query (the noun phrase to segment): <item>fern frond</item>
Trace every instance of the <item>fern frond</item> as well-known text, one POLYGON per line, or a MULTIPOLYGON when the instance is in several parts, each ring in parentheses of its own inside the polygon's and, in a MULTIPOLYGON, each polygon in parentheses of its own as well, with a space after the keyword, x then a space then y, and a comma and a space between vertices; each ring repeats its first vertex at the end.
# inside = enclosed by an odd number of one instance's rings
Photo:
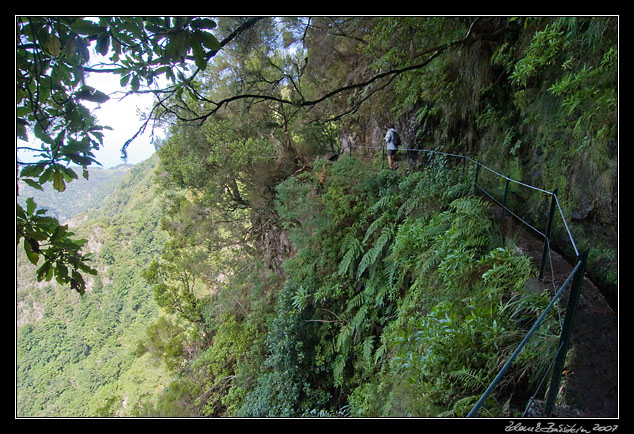
POLYGON ((376 230, 378 228, 387 220, 388 216, 386 213, 382 213, 380 217, 375 220, 368 228, 362 241, 362 244, 365 244, 370 237, 376 230))
POLYGON ((356 275, 356 277, 358 280, 361 276, 369 266, 370 265, 374 262, 372 258, 373 254, 373 249, 371 249, 367 252, 366 252, 359 263, 356 275))
POLYGON ((353 265, 360 255, 363 249, 361 243, 355 237, 351 236, 346 236, 346 239, 344 241, 344 245, 347 250, 339 265, 338 270, 338 274, 342 276, 350 272, 350 276, 354 274, 354 267, 353 265))
POLYGON ((387 282, 390 287, 394 287, 397 275, 399 278, 399 283, 402 281, 404 273, 401 273, 399 269, 400 267, 398 262, 394 260, 388 260, 386 265, 386 269, 385 269, 387 277, 387 282))
POLYGON ((385 343, 382 343, 377 349, 374 355, 374 365, 378 364, 379 360, 385 355, 387 351, 387 347, 385 343))
POLYGON ((382 230, 381 235, 376 241, 371 249, 366 252, 362 258, 359 264, 357 271, 357 278, 358 280, 370 265, 375 263, 382 252, 386 244, 392 239, 394 232, 394 225, 388 225, 382 230))
POLYGON ((353 333, 354 329, 349 324, 342 327, 340 332, 337 338, 335 346, 335 350, 341 354, 347 354, 349 346, 350 339, 353 333))
POLYGON ((386 207, 389 203, 391 199, 391 197, 389 194, 385 194, 372 205, 368 210, 370 214, 373 214, 382 209, 386 207))
POLYGON ((333 374, 334 378, 335 386, 341 386, 343 383, 343 372, 345 367, 346 361, 346 357, 340 354, 336 358, 334 363, 333 370, 333 374))
POLYGON ((347 305, 346 312, 351 312, 358 309, 363 305, 365 304, 368 298, 368 295, 366 291, 362 291, 357 294, 351 299, 350 300, 347 305))
POLYGON ((374 365, 374 359, 372 356, 374 345, 375 336, 368 336, 364 341, 362 347, 362 358, 367 365, 370 370, 374 365))
POLYGON ((470 390, 484 390, 488 385, 486 379, 486 374, 482 370, 478 370, 466 368, 464 368, 457 371, 451 372, 450 376, 454 378, 462 385, 466 388, 470 390))
POLYGON ((411 214, 413 210, 419 208, 422 204, 426 196, 418 195, 414 194, 407 199, 399 208, 397 212, 397 219, 407 215, 411 214))
POLYGON ((357 313, 352 320, 350 324, 350 326, 354 329, 359 330, 361 326, 365 321, 368 313, 368 306, 366 305, 362 305, 359 309, 357 313))

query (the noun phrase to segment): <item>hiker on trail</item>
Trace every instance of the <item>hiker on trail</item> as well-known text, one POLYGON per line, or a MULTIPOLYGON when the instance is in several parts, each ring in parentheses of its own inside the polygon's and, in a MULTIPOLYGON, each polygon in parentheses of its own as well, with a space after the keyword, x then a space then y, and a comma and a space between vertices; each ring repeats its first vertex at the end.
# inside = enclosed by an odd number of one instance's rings
POLYGON ((392 156, 396 153, 398 146, 400 143, 400 138, 393 124, 388 125, 388 130, 386 134, 385 139, 387 146, 387 154, 389 169, 394 170, 396 165, 393 163, 392 156))

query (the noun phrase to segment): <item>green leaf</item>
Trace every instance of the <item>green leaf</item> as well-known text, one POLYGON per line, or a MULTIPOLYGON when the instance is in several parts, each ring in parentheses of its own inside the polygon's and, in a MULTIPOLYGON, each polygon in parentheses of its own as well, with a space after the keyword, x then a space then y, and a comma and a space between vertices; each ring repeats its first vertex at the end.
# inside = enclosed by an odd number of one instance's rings
POLYGON ((20 173, 20 177, 37 177, 41 174, 44 169, 44 165, 42 164, 35 164, 37 165, 32 165, 24 167, 21 171, 20 173))
POLYGON ((216 38, 211 34, 207 32, 196 32, 197 35, 200 39, 203 45, 210 50, 215 51, 219 50, 221 48, 220 44, 216 38))
POLYGON ((67 231, 65 226, 60 225, 56 228, 54 233, 53 234, 50 238, 51 243, 56 241, 66 234, 67 231))
POLYGON ((33 180, 29 179, 22 179, 25 183, 31 187, 41 191, 43 191, 43 189, 41 185, 37 182, 33 180))
POLYGON ((192 49, 195 61, 196 66, 201 70, 205 70, 207 66, 207 61, 206 61, 203 49, 199 42, 196 40, 192 40, 192 49))
POLYGON ((24 249, 28 259, 33 265, 37 265, 39 259, 39 255, 36 251, 40 249, 37 241, 28 239, 24 239, 24 249))
POLYGON ((88 48, 88 44, 86 42, 83 37, 80 37, 76 38, 76 46, 77 52, 79 55, 83 64, 90 60, 90 52, 88 48))
POLYGON ((45 46, 46 51, 54 57, 58 57, 61 53, 62 49, 62 45, 60 39, 57 37, 53 35, 46 41, 45 46))
POLYGON ((96 49, 98 53, 104 56, 108 53, 110 45, 110 37, 108 33, 104 32, 98 36, 96 49))
POLYGON ((69 182, 73 180, 74 179, 78 179, 78 175, 70 168, 66 167, 62 167, 62 171, 64 172, 64 175, 63 175, 66 182, 69 182))
POLYGON ((53 171, 52 167, 49 167, 44 170, 44 171, 40 176, 38 180, 40 184, 43 184, 47 182, 51 179, 51 175, 53 172, 53 171))
POLYGON ((63 49, 63 53, 66 58, 69 59, 75 54, 76 48, 75 40, 75 36, 73 35, 66 43, 63 49))
POLYGON ((124 74, 120 80, 120 85, 121 87, 125 87, 130 79, 130 74, 124 74))
POLYGON ((50 281, 52 277, 53 268, 51 267, 51 263, 47 261, 37 270, 36 274, 37 276, 37 281, 40 282, 46 277, 46 281, 50 281))
POLYGON ((75 95, 78 99, 83 100, 87 100, 93 102, 99 103, 103 103, 109 100, 109 96, 102 92, 89 86, 83 86, 75 95))
POLYGON ((67 281, 68 277, 68 269, 64 264, 58 263, 56 266, 55 275, 56 273, 56 281, 61 284, 63 284, 67 281))
MULTIPOLYGON (((21 204, 16 203, 16 217, 17 223, 16 225, 18 229, 22 228, 24 225, 24 221, 27 217, 25 211, 20 205, 21 204)), ((16 241, 16 245, 19 245, 20 240, 23 235, 19 229, 16 233, 17 238, 16 241)))
POLYGON ((64 175, 59 171, 55 171, 53 175, 53 186, 57 191, 61 192, 65 191, 66 186, 64 180, 64 175))
POLYGON ((134 92, 138 91, 140 84, 140 80, 138 75, 134 75, 130 84, 131 86, 132 91, 134 92))
POLYGON ((34 214, 33 213, 37 206, 32 197, 30 197, 26 199, 26 203, 27 207, 26 212, 28 215, 34 214))
POLYGON ((37 138, 50 145, 55 145, 55 141, 42 129, 39 123, 36 123, 35 127, 34 128, 34 133, 37 138))
POLYGON ((216 27, 216 23, 212 20, 207 18, 195 18, 197 19, 193 19, 190 25, 194 28, 199 29, 212 29, 216 27))
POLYGON ((90 21, 79 18, 71 25, 71 29, 76 33, 83 35, 93 35, 106 30, 97 24, 90 21))

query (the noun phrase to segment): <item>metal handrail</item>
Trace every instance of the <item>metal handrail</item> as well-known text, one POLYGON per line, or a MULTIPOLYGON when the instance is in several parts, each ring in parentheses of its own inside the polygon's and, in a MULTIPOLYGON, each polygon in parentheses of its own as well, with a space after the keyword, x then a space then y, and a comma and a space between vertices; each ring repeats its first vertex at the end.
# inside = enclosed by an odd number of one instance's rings
POLYGON ((570 274, 542 313, 535 322, 527 334, 518 346, 514 352, 499 372, 495 378, 466 417, 474 417, 479 409, 493 389, 499 382, 515 359, 519 354, 530 339, 535 331, 537 330, 554 304, 562 294, 564 290, 570 282, 577 271, 582 265, 582 261, 578 261, 570 274))

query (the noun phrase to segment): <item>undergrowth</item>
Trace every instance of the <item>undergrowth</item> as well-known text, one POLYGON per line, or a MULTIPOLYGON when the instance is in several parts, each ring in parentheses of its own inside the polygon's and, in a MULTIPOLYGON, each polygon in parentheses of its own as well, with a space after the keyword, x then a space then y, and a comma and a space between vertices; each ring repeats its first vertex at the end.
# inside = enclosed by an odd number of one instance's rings
MULTIPOLYGON (((344 157, 335 163, 319 161, 312 170, 282 182, 277 189, 277 211, 297 252, 285 262, 286 278, 267 339, 266 357, 253 388, 245 394, 238 416, 465 416, 524 336, 544 301, 544 295, 524 296, 524 282, 536 273, 528 257, 516 254, 512 247, 498 246, 501 236, 487 216, 485 202, 469 193, 473 190, 462 168, 451 168, 443 158, 412 174, 375 169, 356 159, 344 157)), ((487 401, 484 412, 495 416, 510 413, 509 398, 520 394, 514 386, 532 386, 551 356, 554 317, 547 322, 512 367, 498 393, 487 401)))

